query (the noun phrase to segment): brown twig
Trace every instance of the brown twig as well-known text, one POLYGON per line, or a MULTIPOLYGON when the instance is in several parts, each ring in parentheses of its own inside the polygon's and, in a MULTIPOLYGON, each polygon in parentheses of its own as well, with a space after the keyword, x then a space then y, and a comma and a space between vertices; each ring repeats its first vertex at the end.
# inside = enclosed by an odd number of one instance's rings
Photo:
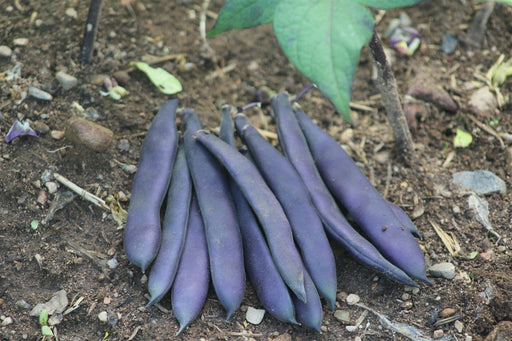
POLYGON ((414 161, 416 158, 412 138, 400 101, 397 88, 396 81, 392 72, 390 65, 386 56, 379 36, 375 29, 369 44, 372 56, 377 66, 378 76, 376 80, 376 87, 382 95, 383 104, 387 112, 388 120, 392 128, 397 148, 400 154, 407 161, 414 161))

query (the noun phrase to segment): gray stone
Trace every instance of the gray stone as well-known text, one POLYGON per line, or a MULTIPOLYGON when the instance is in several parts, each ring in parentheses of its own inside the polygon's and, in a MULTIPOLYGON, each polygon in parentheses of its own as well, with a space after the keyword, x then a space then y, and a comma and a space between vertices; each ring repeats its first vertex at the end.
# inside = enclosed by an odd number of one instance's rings
POLYGON ((67 294, 65 290, 61 290, 56 292, 54 296, 46 303, 38 303, 32 310, 29 314, 31 316, 39 316, 44 309, 47 310, 49 315, 56 313, 63 313, 68 304, 67 294))
POLYGON ((46 101, 51 101, 53 98, 54 97, 50 94, 38 88, 34 87, 29 87, 28 91, 28 95, 35 98, 46 101))
POLYGON ((265 310, 263 309, 257 309, 252 307, 248 307, 246 314, 246 321, 254 325, 257 325, 261 323, 265 314, 265 310))
POLYGON ((0 57, 4 57, 7 58, 11 56, 12 54, 12 49, 9 47, 5 45, 0 45, 0 57))
POLYGON ((430 274, 435 277, 441 278, 452 279, 455 275, 455 268, 454 264, 447 262, 441 262, 443 263, 438 263, 430 267, 429 270, 430 274))
POLYGON ((460 184, 464 189, 472 191, 478 194, 487 194, 497 192, 506 193, 506 183, 500 178, 493 173, 489 171, 483 170, 478 170, 476 171, 467 171, 455 173, 453 174, 453 178, 452 180, 454 184, 460 184))
POLYGON ((360 297, 358 295, 354 294, 349 294, 346 299, 346 303, 349 305, 353 305, 359 302, 360 301, 360 297))
POLYGON ((62 71, 60 71, 56 73, 56 78, 59 83, 64 91, 67 91, 77 86, 78 82, 77 78, 62 71))
POLYGON ((98 318, 101 322, 106 323, 108 320, 108 313, 105 311, 103 311, 98 314, 98 318))
POLYGON ((350 311, 346 310, 336 310, 334 313, 334 317, 339 321, 345 323, 350 323, 350 311))

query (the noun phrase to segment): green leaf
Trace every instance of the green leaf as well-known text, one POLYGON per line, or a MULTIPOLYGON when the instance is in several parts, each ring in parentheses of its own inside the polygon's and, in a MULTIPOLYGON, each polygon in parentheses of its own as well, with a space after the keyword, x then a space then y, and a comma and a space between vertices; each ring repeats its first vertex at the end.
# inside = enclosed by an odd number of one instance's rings
POLYGON ((53 333, 50 327, 46 325, 45 325, 41 327, 41 331, 43 336, 53 336, 53 333))
POLYGON ((373 32, 374 20, 369 10, 359 3, 351 0, 281 0, 277 5, 273 21, 275 34, 286 55, 302 74, 309 78, 333 103, 341 114, 350 122, 349 102, 353 77, 359 61, 359 54, 362 47, 370 41, 373 32))
POLYGON ((38 220, 32 220, 30 224, 32 229, 35 230, 37 230, 39 224, 38 220))
MULTIPOLYGON (((512 6, 512 0, 495 0, 497 1, 507 5, 512 6)), ((479 2, 487 1, 489 0, 475 0, 479 2)))
POLYGON ((131 65, 133 65, 146 74, 152 83, 163 93, 169 95, 175 94, 182 91, 182 86, 178 79, 168 72, 162 68, 153 68, 148 64, 144 62, 132 62, 131 65))
POLYGON ((358 2, 364 5, 375 8, 380 9, 390 9, 394 8, 415 5, 425 0, 355 0, 358 2))
POLYGON ((40 314, 39 317, 39 324, 43 326, 47 324, 49 313, 46 309, 43 309, 40 314))
POLYGON ((471 134, 464 131, 460 129, 456 129, 456 135, 454 138, 454 142, 453 140, 454 147, 458 147, 465 148, 469 146, 472 142, 473 139, 471 134))
POLYGON ((251 27, 271 22, 273 18, 275 7, 280 0, 226 0, 212 29, 208 32, 207 37, 212 37, 216 35, 232 29, 251 27))

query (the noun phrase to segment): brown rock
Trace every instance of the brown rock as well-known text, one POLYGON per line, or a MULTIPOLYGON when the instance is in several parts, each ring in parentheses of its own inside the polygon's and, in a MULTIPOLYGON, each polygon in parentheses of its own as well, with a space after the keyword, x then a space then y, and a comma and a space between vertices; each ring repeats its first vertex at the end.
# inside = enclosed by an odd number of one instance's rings
POLYGON ((442 318, 444 318, 452 316, 456 313, 456 310, 452 308, 446 308, 442 310, 439 315, 442 318))
POLYGON ((104 152, 109 148, 112 142, 114 134, 111 130, 93 122, 77 117, 73 117, 68 121, 65 132, 65 136, 70 140, 78 144, 81 144, 97 152, 104 152))
POLYGON ((284 333, 273 339, 271 340, 274 341, 291 341, 292 339, 291 335, 287 333, 284 333))
POLYGON ((443 110, 454 113, 458 111, 458 105, 451 97, 440 85, 434 84, 432 80, 430 80, 423 78, 419 78, 416 82, 412 84, 407 93, 408 95, 420 100, 431 103, 435 105, 443 110))
POLYGON ((512 340, 512 322, 510 321, 502 321, 495 326, 494 330, 490 333, 488 335, 485 339, 485 341, 503 341, 512 340))
POLYGON ((482 118, 487 118, 494 117, 498 112, 498 103, 495 96, 491 91, 489 87, 485 86, 476 91, 472 94, 469 100, 469 105, 473 113, 478 116, 482 118))
POLYGON ((43 135, 49 132, 50 129, 48 125, 40 121, 34 121, 36 122, 31 122, 31 126, 39 135, 43 135))

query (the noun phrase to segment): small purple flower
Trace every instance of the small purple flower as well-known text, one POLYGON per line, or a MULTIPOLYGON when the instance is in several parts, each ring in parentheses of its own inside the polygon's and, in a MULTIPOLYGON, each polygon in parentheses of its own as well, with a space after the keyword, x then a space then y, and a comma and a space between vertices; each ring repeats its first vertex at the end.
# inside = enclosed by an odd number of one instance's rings
POLYGON ((407 55, 411 56, 416 50, 419 46, 422 40, 422 38, 418 32, 414 29, 409 27, 403 28, 396 28, 391 35, 390 40, 391 47, 395 49, 400 55, 407 55))
POLYGON ((9 143, 10 141, 19 136, 29 135, 37 137, 39 137, 39 135, 31 128, 29 123, 25 121, 19 122, 21 121, 16 120, 11 127, 8 132, 5 138, 5 142, 9 143))

